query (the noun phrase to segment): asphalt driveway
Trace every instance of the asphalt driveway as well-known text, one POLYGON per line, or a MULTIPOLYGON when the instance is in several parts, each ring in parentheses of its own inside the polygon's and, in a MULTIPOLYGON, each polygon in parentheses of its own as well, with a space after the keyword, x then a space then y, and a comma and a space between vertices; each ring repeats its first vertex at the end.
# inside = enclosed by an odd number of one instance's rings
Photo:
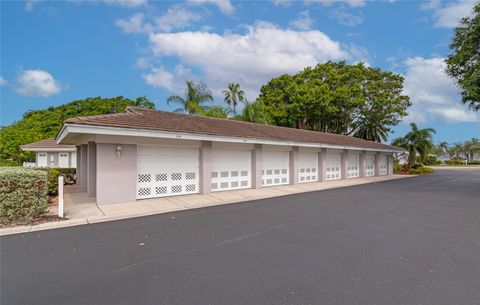
POLYGON ((1 304, 193 304, 337 304, 341 305, 458 304, 480 304, 480 170, 439 170, 433 175, 287 196, 235 204, 69 228, 0 237, 1 304))

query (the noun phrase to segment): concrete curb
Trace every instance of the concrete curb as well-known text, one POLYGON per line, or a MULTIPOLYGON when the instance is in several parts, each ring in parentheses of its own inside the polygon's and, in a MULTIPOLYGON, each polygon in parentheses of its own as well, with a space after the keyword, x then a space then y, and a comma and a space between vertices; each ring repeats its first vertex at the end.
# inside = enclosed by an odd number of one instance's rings
POLYGON ((256 200, 312 192, 327 190, 359 185, 383 182, 400 179, 417 177, 417 175, 395 175, 386 177, 382 175, 381 179, 367 180, 356 179, 354 180, 339 180, 337 185, 324 185, 324 188, 314 188, 308 187, 308 184, 302 185, 296 185, 297 187, 293 188, 289 185, 282 186, 274 189, 264 188, 262 194, 257 196, 253 195, 246 195, 229 200, 222 199, 220 193, 207 195, 203 196, 209 196, 210 202, 203 203, 190 207, 188 202, 183 200, 180 195, 170 202, 176 207, 140 212, 126 213, 115 215, 102 215, 68 219, 68 220, 43 223, 37 225, 21 226, 0 229, 0 236, 24 233, 35 232, 52 229, 63 228, 80 225, 99 223, 103 222, 127 219, 166 213, 203 208, 236 203, 241 203, 256 200))

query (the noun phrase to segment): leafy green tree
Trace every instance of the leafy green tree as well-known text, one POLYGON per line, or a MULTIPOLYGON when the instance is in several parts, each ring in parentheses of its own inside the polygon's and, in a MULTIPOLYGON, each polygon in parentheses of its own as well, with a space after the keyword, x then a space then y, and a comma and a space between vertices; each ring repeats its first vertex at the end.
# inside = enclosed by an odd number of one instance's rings
POLYGON ((236 116, 235 119, 236 119, 248 122, 263 124, 268 124, 272 125, 273 121, 270 115, 267 111, 265 106, 262 102, 258 101, 251 103, 246 101, 241 115, 236 116))
POLYGON ((415 164, 417 153, 423 161, 427 160, 429 154, 434 145, 433 146, 432 138, 435 130, 432 128, 419 129, 415 123, 410 123, 411 130, 402 138, 398 138, 392 141, 393 146, 401 147, 407 150, 409 154, 408 162, 411 165, 415 164))
POLYGON ((462 101, 475 111, 480 111, 480 1, 474 7, 471 16, 461 19, 459 26, 455 30, 454 36, 450 45, 453 52, 446 60, 447 66, 447 74, 456 79, 461 89, 462 101))
POLYGON ((228 86, 227 90, 223 90, 222 92, 224 95, 224 100, 226 104, 233 108, 234 117, 236 114, 236 107, 238 104, 238 102, 244 102, 245 95, 244 91, 240 89, 240 85, 237 83, 229 83, 228 86))
POLYGON ((181 112, 189 114, 199 114, 205 111, 205 103, 209 101, 213 101, 213 97, 211 91, 207 88, 205 84, 201 83, 196 83, 192 81, 186 81, 185 97, 183 98, 177 95, 170 96, 167 100, 167 104, 173 103, 180 104, 181 107, 174 110, 174 112, 181 112))
POLYGON ((24 114, 21 120, 14 122, 10 125, 2 128, 0 131, 0 158, 3 160, 12 160, 21 162, 33 159, 34 154, 31 152, 25 152, 20 149, 21 145, 49 138, 55 137, 62 125, 64 120, 74 117, 116 113, 123 112, 127 106, 134 106, 153 109, 155 105, 145 97, 140 97, 135 100, 131 100, 120 95, 119 97, 107 98, 96 97, 73 101, 69 103, 55 107, 50 107, 44 110, 39 110, 29 111, 24 114))
POLYGON ((204 107, 206 108, 202 109, 200 113, 197 113, 202 116, 203 116, 219 118, 223 118, 226 119, 231 111, 230 109, 225 108, 221 106, 215 105, 217 106, 204 107))
POLYGON ((356 136, 365 139, 373 141, 386 141, 390 127, 398 124, 401 118, 407 114, 406 110, 411 104, 408 96, 402 95, 403 83, 403 77, 399 75, 376 68, 367 67, 362 63, 354 65, 349 65, 344 62, 328 62, 312 68, 307 68, 292 76, 286 74, 271 80, 261 88, 260 97, 256 100, 262 103, 275 125, 291 127, 356 136))

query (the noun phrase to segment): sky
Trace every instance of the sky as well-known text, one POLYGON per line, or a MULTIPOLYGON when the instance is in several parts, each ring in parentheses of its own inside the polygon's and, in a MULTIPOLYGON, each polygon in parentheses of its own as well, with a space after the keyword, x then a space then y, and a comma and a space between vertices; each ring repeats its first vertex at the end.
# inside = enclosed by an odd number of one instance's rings
POLYGON ((444 72, 444 58, 450 54, 449 45, 453 30, 459 19, 469 15, 474 1, 414 1, 316 0, 294 1, 283 0, 263 1, 200 0, 176 1, 128 0, 90 0, 50 1, 33 0, 29 1, 4 1, 0 2, 1 18, 0 91, 0 124, 4 126, 20 119, 26 111, 60 105, 74 100, 98 96, 106 97, 121 96, 132 98, 147 96, 160 110, 173 110, 178 106, 165 104, 169 95, 183 95, 185 80, 203 81, 213 92, 216 104, 222 104, 222 92, 229 82, 238 82, 251 102, 257 97, 261 86, 271 79, 285 73, 293 74, 304 69, 329 60, 344 60, 350 63, 364 62, 370 66, 392 71, 405 76, 404 93, 410 96, 413 105, 408 109, 409 115, 392 130, 391 139, 405 134, 409 128, 408 123, 415 122, 421 127, 432 127, 437 130, 434 141, 457 142, 480 136, 480 114, 470 111, 460 103, 459 91, 455 84, 444 72))

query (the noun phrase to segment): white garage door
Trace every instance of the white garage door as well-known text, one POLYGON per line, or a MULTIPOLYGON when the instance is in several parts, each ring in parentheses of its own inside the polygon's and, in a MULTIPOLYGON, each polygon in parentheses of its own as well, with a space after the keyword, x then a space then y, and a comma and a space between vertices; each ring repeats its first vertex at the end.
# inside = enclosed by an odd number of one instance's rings
POLYGON ((262 185, 267 186, 286 184, 290 183, 289 182, 289 151, 274 151, 264 150, 262 153, 262 185))
POLYGON ((355 178, 360 176, 359 163, 359 155, 360 154, 356 153, 349 152, 348 159, 347 177, 350 178, 355 178))
POLYGON ((37 166, 40 167, 47 167, 47 153, 38 153, 37 156, 37 166))
POLYGON ((318 180, 318 153, 314 152, 305 152, 299 151, 299 183, 313 182, 318 180))
POLYGON ((327 153, 326 158, 326 180, 334 180, 341 179, 341 154, 339 153, 327 153))
POLYGON ((366 154, 365 165, 365 176, 374 176, 375 172, 374 165, 374 154, 368 153, 366 154))
POLYGON ((190 147, 155 147, 139 146, 137 153, 138 170, 137 185, 137 197, 138 199, 188 194, 199 193, 199 152, 198 148, 190 147))
POLYGON ((68 168, 69 166, 68 153, 59 153, 59 162, 58 167, 63 168, 68 168))
POLYGON ((212 154, 211 191, 219 191, 236 189, 251 188, 251 156, 252 154, 250 150, 213 149, 212 154))
POLYGON ((387 175, 387 156, 382 154, 380 155, 379 164, 379 175, 387 175))

